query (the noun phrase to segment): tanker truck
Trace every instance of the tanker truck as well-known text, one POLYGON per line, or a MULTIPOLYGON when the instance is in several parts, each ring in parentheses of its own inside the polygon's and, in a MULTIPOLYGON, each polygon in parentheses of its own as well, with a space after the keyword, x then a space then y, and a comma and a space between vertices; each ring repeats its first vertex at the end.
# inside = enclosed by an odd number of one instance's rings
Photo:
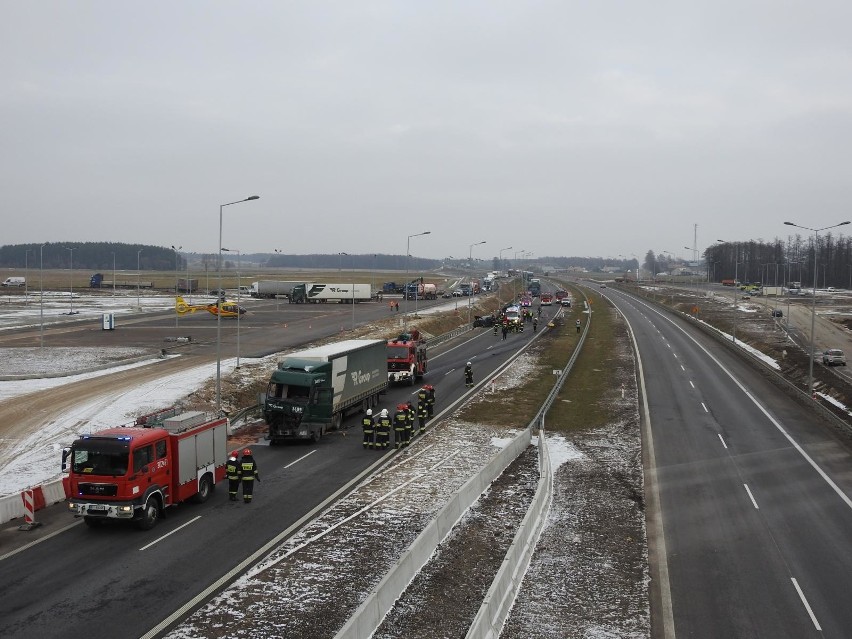
POLYGON ((263 415, 269 429, 269 439, 271 444, 294 439, 309 439, 316 442, 329 430, 340 428, 344 416, 350 412, 363 411, 378 404, 380 393, 386 390, 388 385, 386 352, 387 342, 382 340, 351 339, 289 354, 272 374, 263 403, 263 415))

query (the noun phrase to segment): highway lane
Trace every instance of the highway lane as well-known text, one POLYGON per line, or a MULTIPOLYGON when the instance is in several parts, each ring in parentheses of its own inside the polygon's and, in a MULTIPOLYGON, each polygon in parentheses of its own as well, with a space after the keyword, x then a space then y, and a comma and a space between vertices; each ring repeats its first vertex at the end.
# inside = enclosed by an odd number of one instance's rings
POLYGON ((852 583, 852 565, 847 548, 852 522, 852 481, 849 449, 802 407, 741 362, 724 347, 694 330, 686 321, 668 319, 643 302, 610 289, 609 294, 631 323, 642 359, 655 452, 675 635, 695 637, 793 637, 822 636, 845 637, 852 626, 852 611, 844 601, 852 583))
MULTIPOLYGON (((353 427, 350 431, 330 434, 315 445, 254 446, 262 479, 253 505, 230 502, 221 484, 211 500, 201 505, 186 504, 170 510, 169 516, 152 531, 142 532, 123 526, 104 526, 92 529, 79 525, 1 561, 2 574, 17 576, 0 584, 0 615, 3 631, 11 636, 33 634, 45 637, 140 637, 150 629, 306 515, 353 478, 370 467, 381 455, 375 451, 363 451, 357 415, 346 422, 353 427)), ((477 380, 485 379, 515 351, 535 337, 531 330, 504 341, 485 328, 432 350, 427 380, 436 387, 438 414, 468 391, 463 385, 462 370, 467 359, 473 361, 477 380)), ((382 397, 381 406, 391 409, 418 388, 395 387, 382 397)))

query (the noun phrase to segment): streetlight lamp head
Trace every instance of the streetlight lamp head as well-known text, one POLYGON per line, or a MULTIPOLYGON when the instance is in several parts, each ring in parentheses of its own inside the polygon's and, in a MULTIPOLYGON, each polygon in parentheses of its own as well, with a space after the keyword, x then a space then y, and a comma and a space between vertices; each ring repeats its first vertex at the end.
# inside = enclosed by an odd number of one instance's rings
POLYGON ((257 200, 261 198, 260 197, 256 195, 252 195, 254 196, 249 196, 245 201, 257 200))
POLYGON ((797 225, 793 223, 788 221, 785 221, 784 224, 786 225, 795 226, 797 225))

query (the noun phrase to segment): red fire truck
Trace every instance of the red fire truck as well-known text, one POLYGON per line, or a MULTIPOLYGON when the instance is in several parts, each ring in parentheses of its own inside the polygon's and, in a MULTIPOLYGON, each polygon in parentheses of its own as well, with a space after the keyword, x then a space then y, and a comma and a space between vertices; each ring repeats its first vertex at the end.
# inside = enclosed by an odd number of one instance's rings
POLYGON ((227 456, 227 419, 210 419, 205 413, 193 411, 167 417, 161 420, 125 427, 112 428, 79 437, 63 454, 63 470, 70 459, 70 472, 65 479, 70 511, 92 527, 106 520, 132 520, 139 528, 147 530, 155 526, 165 508, 190 499, 199 503, 206 501, 217 483, 224 478, 227 456))
POLYGON ((402 334, 387 343, 387 366, 389 383, 404 382, 413 386, 417 380, 425 375, 428 361, 425 344, 421 339, 420 332, 415 329, 407 333, 402 334))

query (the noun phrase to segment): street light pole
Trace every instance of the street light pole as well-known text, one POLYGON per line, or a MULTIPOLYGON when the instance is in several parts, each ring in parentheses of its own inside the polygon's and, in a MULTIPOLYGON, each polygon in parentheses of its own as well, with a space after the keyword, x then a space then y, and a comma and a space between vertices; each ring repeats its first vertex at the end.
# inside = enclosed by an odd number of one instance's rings
POLYGON ((813 374, 813 368, 815 352, 815 320, 816 312, 815 308, 816 296, 816 292, 818 281, 817 261, 818 239, 818 232, 850 224, 850 221, 845 221, 840 223, 820 228, 812 228, 803 226, 790 222, 785 222, 783 224, 814 232, 814 243, 813 247, 814 255, 814 280, 812 304, 812 313, 811 334, 808 393, 812 398, 814 393, 813 374))
POLYGON ((221 304, 222 274, 221 270, 222 264, 222 236, 223 214, 223 207, 235 204, 259 199, 259 196, 254 195, 244 199, 220 205, 219 222, 218 265, 218 284, 219 294, 217 304, 217 337, 216 341, 217 345, 216 352, 216 407, 217 415, 221 415, 221 304))
MULTIPOLYGON (((474 294, 474 290, 471 282, 470 293, 468 297, 468 307, 469 311, 468 316, 468 325, 471 321, 472 301, 474 294)), ((472 258, 472 248, 478 245, 485 244, 487 241, 482 241, 474 243, 469 246, 469 264, 473 267, 472 258)))
POLYGON ((115 251, 112 251, 113 261, 113 275, 112 280, 113 288, 113 292, 112 296, 115 297, 116 293, 116 255, 115 251))
MULTIPOLYGON (((403 290, 404 299, 406 302, 406 310, 403 317, 404 326, 407 326, 407 319, 409 305, 408 302, 409 297, 408 293, 409 289, 408 287, 410 278, 410 263, 411 259, 410 250, 410 238, 431 234, 431 231, 425 231, 421 233, 409 235, 407 238, 407 249, 406 272, 406 279, 403 290)), ((417 294, 415 291, 415 301, 417 298, 417 294)))
POLYGON ((29 248, 25 250, 25 306, 28 306, 28 255, 31 250, 34 252, 34 249, 29 249, 29 248))
POLYGON ((73 308, 73 251, 75 247, 65 247, 65 249, 70 251, 70 277, 69 281, 70 287, 70 308, 69 315, 74 315, 73 308))
MULTIPOLYGON (((517 301, 517 293, 516 289, 517 279, 517 272, 516 276, 513 280, 513 302, 517 301)), ((514 252, 513 266, 516 266, 518 259, 518 255, 524 253, 524 250, 520 250, 514 252)), ((515 270, 517 271, 517 267, 515 270)))
MULTIPOLYGON (((179 275, 178 264, 178 251, 182 249, 182 246, 176 247, 174 245, 170 245, 175 254, 175 296, 177 297, 179 294, 179 280, 178 273, 179 275)), ((175 327, 178 328, 179 322, 179 314, 177 311, 177 303, 175 306, 175 327)))
POLYGON ((145 249, 139 249, 137 252, 137 310, 141 310, 140 297, 140 259, 141 253, 145 249))
POLYGON ((229 249, 224 247, 220 250, 227 252, 236 252, 238 257, 237 274, 238 285, 237 292, 237 347, 236 364, 235 368, 240 369, 240 317, 241 313, 240 302, 240 280, 241 252, 237 249, 229 249))
POLYGON ((502 252, 505 251, 510 250, 514 247, 511 246, 509 247, 503 248, 499 250, 498 257, 498 267, 501 273, 502 273, 502 252))
POLYGON ((43 348, 44 344, 44 333, 43 310, 43 248, 46 243, 42 243, 39 250, 40 254, 40 270, 39 274, 40 294, 40 348, 43 348))

